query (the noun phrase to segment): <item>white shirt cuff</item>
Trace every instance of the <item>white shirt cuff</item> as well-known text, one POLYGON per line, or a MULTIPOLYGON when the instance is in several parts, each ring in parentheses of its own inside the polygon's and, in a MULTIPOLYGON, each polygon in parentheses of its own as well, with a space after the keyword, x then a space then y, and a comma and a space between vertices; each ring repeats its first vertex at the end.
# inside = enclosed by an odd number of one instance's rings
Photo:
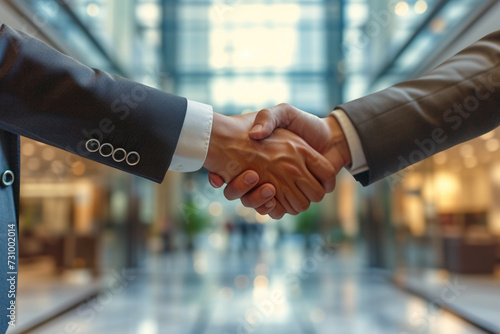
POLYGON ((347 141, 351 155, 352 160, 352 164, 345 168, 353 175, 355 175, 368 170, 368 168, 365 157, 359 137, 352 123, 348 117, 343 110, 339 109, 335 109, 331 114, 336 118, 340 125, 343 131, 347 141))
POLYGON ((180 134, 178 141, 169 169, 170 170, 182 172, 190 172, 198 170, 202 167, 205 161, 208 150, 212 127, 213 117, 213 110, 211 106, 204 104, 188 100, 187 103, 187 109, 184 122, 180 134))

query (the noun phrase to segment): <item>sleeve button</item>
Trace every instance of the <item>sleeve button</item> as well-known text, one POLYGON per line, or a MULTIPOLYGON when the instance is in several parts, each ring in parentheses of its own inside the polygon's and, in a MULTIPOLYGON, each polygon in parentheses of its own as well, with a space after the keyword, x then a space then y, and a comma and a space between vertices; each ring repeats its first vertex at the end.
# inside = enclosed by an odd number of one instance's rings
POLYGON ((107 143, 103 144, 102 144, 99 151, 100 151, 100 154, 104 157, 108 157, 112 155, 114 150, 113 146, 111 144, 107 143))
POLYGON ((121 162, 126 159, 127 153, 123 148, 117 148, 119 149, 115 149, 115 150, 113 153, 113 160, 117 162, 121 162))
POLYGON ((127 154, 126 161, 130 166, 134 166, 138 164, 140 160, 140 155, 136 152, 134 151, 127 154))
POLYGON ((100 148, 100 142, 96 139, 89 139, 86 143, 85 145, 87 150, 90 152, 95 152, 99 150, 100 148))

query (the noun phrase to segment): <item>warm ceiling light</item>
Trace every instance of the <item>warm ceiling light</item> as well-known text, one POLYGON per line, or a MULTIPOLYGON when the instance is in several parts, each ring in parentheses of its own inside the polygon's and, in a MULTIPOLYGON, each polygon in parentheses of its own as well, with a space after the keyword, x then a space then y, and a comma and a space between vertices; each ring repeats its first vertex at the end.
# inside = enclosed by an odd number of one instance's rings
POLYGON ((35 147, 33 143, 29 142, 22 144, 22 148, 21 152, 26 156, 33 156, 35 153, 35 147))
POLYGON ((495 135, 495 130, 493 130, 479 137, 484 140, 488 140, 494 137, 495 135))
POLYGON ((407 2, 405 1, 401 1, 397 3, 394 10, 396 15, 401 16, 405 16, 409 11, 409 6, 407 2))
POLYGON ((220 216, 223 212, 223 207, 221 203, 219 202, 212 202, 209 206, 209 213, 213 216, 215 217, 220 216))
POLYGON ((489 152, 494 152, 498 150, 500 146, 499 140, 495 138, 494 138, 487 140, 485 144, 486 148, 489 152))
POLYGON ((40 168, 41 164, 40 160, 34 156, 27 161, 27 165, 28 169, 32 171, 36 171, 40 168))
POLYGON ((446 153, 445 152, 441 152, 437 154, 433 157, 434 162, 439 165, 442 165, 446 163, 448 159, 448 157, 446 153))
POLYGON ((55 159, 56 153, 54 149, 50 147, 49 147, 42 149, 42 158, 47 161, 51 161, 55 159))
POLYGON ((86 167, 84 163, 80 161, 77 161, 72 164, 72 173, 76 176, 80 176, 84 174, 86 170, 86 167))
POLYGON ((463 144, 465 145, 460 146, 460 154, 465 158, 472 156, 474 153, 474 149, 472 145, 468 144, 463 144))
POLYGON ((254 287, 257 288, 266 288, 269 286, 269 282, 268 278, 263 275, 258 275, 254 280, 254 287))
POLYGON ((414 11, 418 14, 422 14, 426 12, 428 8, 428 6, 426 1, 420 0, 421 1, 417 1, 414 6, 414 11))
POLYGON ((442 33, 446 28, 446 21, 443 19, 439 17, 437 17, 431 22, 430 27, 431 31, 436 34, 442 33))
POLYGON ((478 161, 476 157, 474 156, 470 156, 464 159, 464 166, 467 168, 473 168, 477 166, 478 165, 478 161))
POLYGON ((89 3, 91 4, 88 4, 86 10, 88 15, 92 17, 94 17, 98 16, 100 12, 100 8, 97 4, 93 3, 89 3))
POLYGON ((493 183, 498 186, 500 185, 500 163, 496 162, 498 163, 494 163, 490 171, 490 177, 493 183))

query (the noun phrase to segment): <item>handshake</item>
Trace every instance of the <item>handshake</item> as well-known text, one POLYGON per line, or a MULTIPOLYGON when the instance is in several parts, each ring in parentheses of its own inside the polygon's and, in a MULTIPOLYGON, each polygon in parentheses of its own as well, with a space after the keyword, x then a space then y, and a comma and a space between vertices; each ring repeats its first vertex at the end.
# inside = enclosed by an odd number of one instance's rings
POLYGON ((218 188, 227 183, 224 193, 228 200, 240 199, 245 206, 255 208, 257 212, 263 215, 268 214, 277 220, 287 213, 295 215, 308 209, 311 202, 320 202, 325 194, 334 191, 336 174, 344 167, 351 164, 351 156, 345 136, 335 117, 319 118, 287 104, 281 104, 274 107, 264 109, 258 112, 230 117, 214 113, 211 138, 204 167, 210 171, 209 179, 212 186, 218 188))

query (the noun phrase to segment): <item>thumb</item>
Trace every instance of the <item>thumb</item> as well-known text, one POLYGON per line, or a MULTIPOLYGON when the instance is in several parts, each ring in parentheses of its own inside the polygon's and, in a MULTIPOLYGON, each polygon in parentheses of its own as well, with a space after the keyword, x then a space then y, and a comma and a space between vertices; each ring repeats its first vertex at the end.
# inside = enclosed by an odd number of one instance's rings
POLYGON ((249 133, 250 138, 258 140, 266 138, 278 127, 280 126, 277 118, 275 117, 273 108, 264 109, 258 112, 255 118, 253 126, 249 133))
POLYGON ((283 103, 273 107, 264 109, 258 112, 254 121, 254 125, 249 134, 250 138, 257 140, 267 138, 277 128, 289 128, 289 126, 293 125, 295 119, 301 115, 301 111, 290 105, 285 103, 283 103))
POLYGON ((209 173, 208 177, 209 179, 210 184, 215 188, 219 188, 223 186, 225 182, 224 181, 219 175, 213 173, 209 173))

